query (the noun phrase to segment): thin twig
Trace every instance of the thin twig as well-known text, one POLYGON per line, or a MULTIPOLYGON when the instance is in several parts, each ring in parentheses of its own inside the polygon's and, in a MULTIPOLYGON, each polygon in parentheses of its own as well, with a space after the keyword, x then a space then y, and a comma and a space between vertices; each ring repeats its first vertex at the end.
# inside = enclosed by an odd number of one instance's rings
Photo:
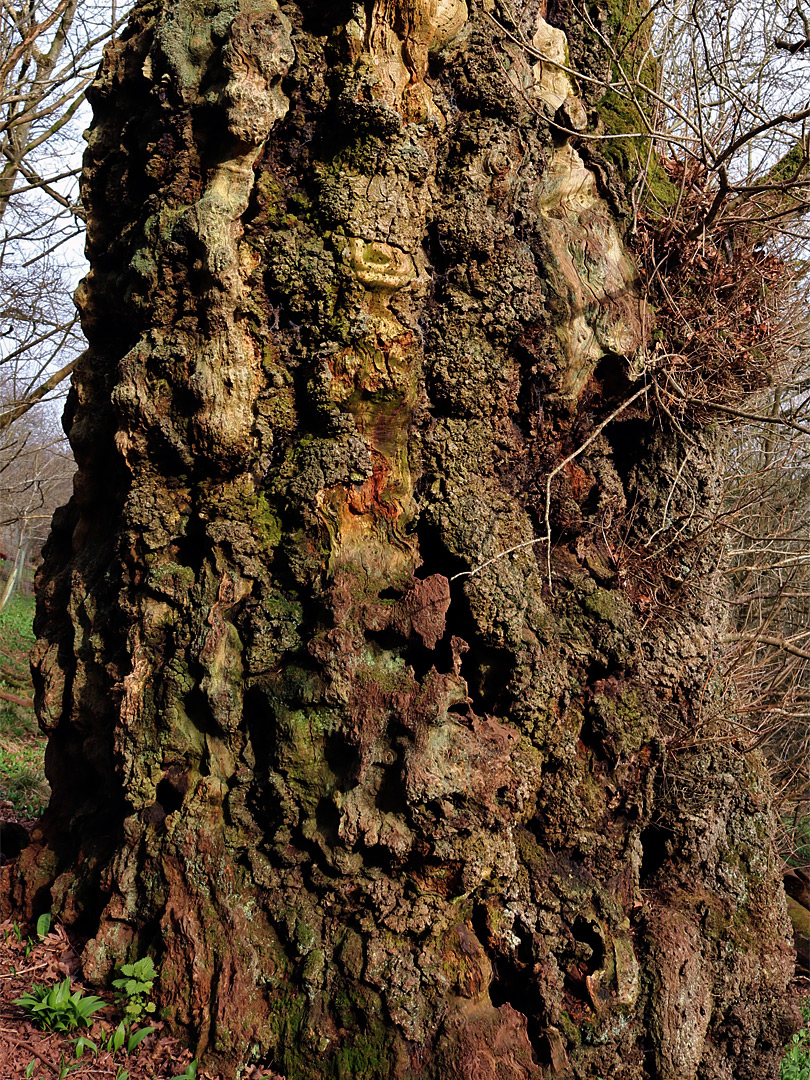
POLYGON ((674 480, 670 488, 662 515, 662 524, 648 539, 644 544, 644 548, 648 548, 654 539, 665 529, 672 498, 675 490, 680 480, 686 465, 691 455, 692 448, 690 447, 687 452, 674 480))
POLYGON ((622 404, 599 424, 581 446, 564 460, 548 475, 546 486, 546 500, 545 517, 546 535, 526 541, 500 552, 471 570, 458 573, 451 578, 451 582, 463 577, 473 577, 494 563, 520 550, 545 542, 548 546, 547 562, 549 585, 551 589, 551 544, 550 509, 550 494, 551 482, 560 471, 588 448, 603 431, 605 427, 648 390, 646 384, 622 404))
POLYGON ((0 975, 0 979, 11 979, 48 967, 51 961, 47 961, 29 967, 17 970, 12 973, 4 974, 0 975))
POLYGON ((529 541, 523 542, 499 553, 470 571, 463 571, 451 577, 450 581, 467 576, 475 576, 492 564, 501 559, 520 550, 524 549, 542 542, 543 538, 536 538, 529 541))
MULTIPOLYGON (((1 690, 0 691, 0 700, 1 700, 23 707, 33 707, 33 701, 29 699, 14 695, 1 690)), ((0 978, 4 978, 1 975, 0 978)))
MULTIPOLYGON (((11 1039, 16 1045, 35 1055, 45 1065, 56 1074, 59 1075, 59 1066, 46 1057, 30 1043, 20 1039, 12 1034, 11 1039)), ((5 1033, 8 1029, 3 1029, 5 1033)))
POLYGON ((546 482, 545 517, 546 535, 544 539, 547 545, 547 572, 549 588, 553 593, 551 562, 551 529, 550 518, 551 484, 556 475, 588 448, 608 425, 626 409, 642 396, 648 392, 648 388, 646 384, 623 403, 599 424, 581 446, 560 463, 549 475, 546 482))
POLYGON ((714 411, 718 411, 737 418, 750 420, 755 422, 785 426, 803 434, 810 435, 810 428, 789 419, 782 414, 768 415, 751 412, 724 405, 716 402, 706 401, 692 397, 684 398, 684 403, 697 404, 714 411))
POLYGON ((734 642, 750 644, 763 644, 778 648, 790 654, 806 660, 810 660, 810 652, 800 649, 784 639, 768 635, 754 634, 749 635, 734 633, 724 635, 722 640, 729 642, 734 642))

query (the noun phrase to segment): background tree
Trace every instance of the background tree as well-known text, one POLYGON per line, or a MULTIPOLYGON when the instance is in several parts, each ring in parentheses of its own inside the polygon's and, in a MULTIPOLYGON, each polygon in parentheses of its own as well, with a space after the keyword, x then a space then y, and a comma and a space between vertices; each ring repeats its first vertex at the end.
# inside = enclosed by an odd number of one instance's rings
MULTIPOLYGON (((810 596, 808 577, 808 513, 807 436, 802 431, 753 425, 745 441, 741 443, 728 478, 731 582, 733 622, 726 635, 729 650, 723 671, 740 702, 739 720, 742 736, 765 749, 782 803, 786 829, 785 854, 794 862, 808 866, 807 818, 810 795, 810 734, 808 703, 810 676, 807 625, 810 596)), ((790 409, 781 402, 783 387, 774 396, 774 412, 795 417, 797 424, 806 423, 807 390, 796 385, 790 409)))
POLYGON ((87 119, 84 92, 98 64, 102 45, 112 31, 116 14, 104 0, 23 0, 0 5, 0 475, 0 518, 4 549, 14 562, 1 593, 3 604, 21 573, 32 572, 25 559, 39 551, 53 509, 66 498, 65 483, 73 472, 67 443, 58 448, 52 407, 46 404, 61 392, 84 342, 71 296, 83 237, 84 217, 78 198, 81 121, 87 119), (28 411, 40 405, 36 416, 28 411))
POLYGON ((54 410, 39 410, 29 413, 0 435, 0 543, 6 563, 6 580, 0 596, 0 612, 23 579, 30 590, 33 575, 29 563, 38 559, 48 534, 54 510, 69 500, 72 488, 71 479, 76 466, 54 410))
MULTIPOLYGON (((772 1075, 792 1020, 788 989, 793 959, 773 835, 770 785, 760 758, 729 737, 717 672, 727 611, 722 530, 724 437, 709 407, 677 408, 683 341, 654 343, 652 309, 623 240, 634 176, 582 134, 596 132, 628 14, 614 5, 582 14, 562 2, 550 5, 379 0, 336 6, 261 0, 167 3, 140 3, 95 83, 84 192, 92 270, 80 298, 90 350, 77 366, 66 418, 79 467, 75 498, 55 522, 41 581, 36 668, 53 803, 17 867, 16 898, 28 910, 47 906, 85 940, 84 973, 103 981, 123 956, 155 952, 168 1013, 229 1076, 259 1059, 297 1077, 592 1077, 681 1080, 772 1075)), ((738 402, 761 387, 761 368, 746 362, 720 374, 693 352, 697 381, 738 402)), ((683 260, 669 277, 687 295, 683 260)), ((752 295, 749 322, 765 309, 752 295)))
POLYGON ((77 175, 75 119, 82 111, 85 90, 97 65, 101 46, 111 32, 110 4, 72 0, 23 0, 18 4, 4 2, 0 8, 0 176, 0 221, 4 230, 0 250, 0 317, 3 327, 2 365, 5 405, 0 421, 3 427, 51 391, 70 373, 73 356, 81 344, 65 268, 57 257, 63 245, 82 236, 83 218, 75 187, 77 175))

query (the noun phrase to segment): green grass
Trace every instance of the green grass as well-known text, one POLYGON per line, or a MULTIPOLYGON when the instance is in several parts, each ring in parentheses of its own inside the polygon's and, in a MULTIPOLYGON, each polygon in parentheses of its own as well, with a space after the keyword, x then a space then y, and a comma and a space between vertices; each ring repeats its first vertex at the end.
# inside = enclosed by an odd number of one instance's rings
MULTIPOLYGON (((15 812, 25 817, 36 817, 42 812, 49 798, 49 788, 44 776, 44 753, 45 741, 38 729, 33 709, 0 700, 0 799, 10 802, 15 812)), ((31 699, 33 693, 28 658, 34 639, 32 627, 34 611, 34 598, 17 594, 0 615, 0 689, 17 697, 31 699)))
POLYGON ((781 1063, 779 1076, 781 1080, 810 1080, 810 997, 802 1004, 802 1014, 805 1025, 793 1038, 781 1063))
POLYGON ((33 623, 35 608, 35 601, 33 596, 16 593, 8 603, 5 609, 0 615, 0 629, 5 637, 6 632, 30 646, 34 643, 33 623))
POLYGON ((30 651, 34 643, 33 623, 35 603, 33 597, 17 594, 9 602, 4 611, 0 613, 0 687, 19 696, 30 697, 31 691, 31 680, 28 659, 30 651))

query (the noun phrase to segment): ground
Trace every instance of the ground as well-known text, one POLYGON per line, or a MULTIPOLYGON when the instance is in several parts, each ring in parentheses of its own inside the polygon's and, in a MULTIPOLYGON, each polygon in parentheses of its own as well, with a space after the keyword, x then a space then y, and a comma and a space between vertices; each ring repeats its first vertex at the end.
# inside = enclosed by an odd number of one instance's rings
MULTIPOLYGON (((27 1020, 14 1000, 31 989, 33 984, 52 985, 69 976, 73 990, 81 988, 78 960, 62 928, 58 926, 40 941, 31 941, 12 921, 0 924, 0 1075, 6 1080, 25 1078, 48 1080, 70 1076, 77 1080, 100 1080, 108 1077, 114 1080, 168 1080, 177 1076, 187 1077, 191 1054, 175 1039, 165 1034, 159 1021, 154 1025, 156 1029, 130 1056, 121 1049, 115 1055, 102 1050, 96 1055, 89 1046, 77 1060, 76 1043, 81 1034, 101 1048, 118 1023, 118 1008, 112 1001, 94 1016, 90 1028, 76 1029, 68 1033, 41 1032, 27 1020)), ((209 1073, 199 1071, 197 1080, 218 1080, 209 1073)), ((254 1074, 250 1080, 267 1077, 267 1071, 254 1074)))

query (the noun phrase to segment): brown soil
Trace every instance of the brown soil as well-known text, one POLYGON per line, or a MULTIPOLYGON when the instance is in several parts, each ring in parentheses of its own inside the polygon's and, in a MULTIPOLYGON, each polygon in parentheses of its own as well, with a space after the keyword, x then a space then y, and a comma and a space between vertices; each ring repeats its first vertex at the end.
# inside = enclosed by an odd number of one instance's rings
MULTIPOLYGON (((167 1080, 183 1073, 192 1058, 192 1053, 164 1031, 161 1021, 155 1022, 156 1030, 129 1056, 120 1050, 114 1059, 110 1053, 102 1052, 95 1056, 87 1049, 81 1062, 75 1059, 75 1040, 82 1033, 99 1045, 119 1022, 113 1003, 94 1016, 91 1027, 66 1034, 42 1032, 32 1025, 13 1001, 36 984, 52 985, 70 976, 74 990, 82 987, 79 961, 62 927, 58 926, 40 942, 31 945, 25 937, 20 941, 13 921, 0 923, 0 1078, 12 1080, 32 1075, 35 1080, 48 1080, 68 1075, 74 1080, 114 1079, 127 1070, 131 1080, 167 1080), (33 1060, 33 1074, 26 1072, 33 1060)), ((200 1070, 198 1080, 220 1080, 210 1073, 200 1070)), ((265 1069, 248 1075, 253 1080, 269 1076, 265 1069)))

